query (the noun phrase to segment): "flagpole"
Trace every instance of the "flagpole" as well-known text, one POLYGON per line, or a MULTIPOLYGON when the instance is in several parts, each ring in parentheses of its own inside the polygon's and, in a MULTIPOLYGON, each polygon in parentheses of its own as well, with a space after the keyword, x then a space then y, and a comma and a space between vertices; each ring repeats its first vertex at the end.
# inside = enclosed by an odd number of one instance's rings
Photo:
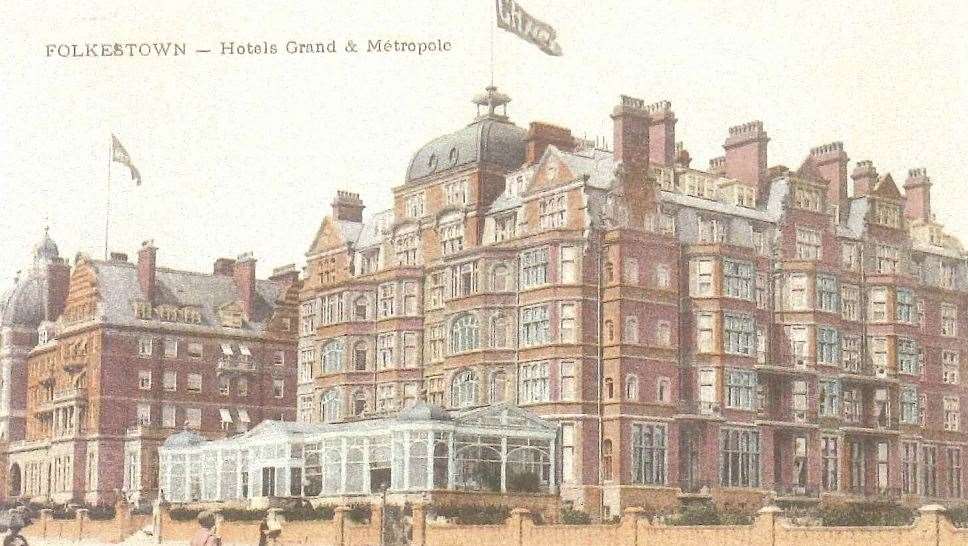
POLYGON ((494 74, 495 42, 495 31, 497 24, 497 7, 496 4, 494 5, 492 22, 490 32, 490 86, 494 87, 494 74))
POLYGON ((111 199, 111 165, 113 157, 113 144, 109 149, 107 170, 106 193, 105 224, 104 247, 104 258, 106 261, 109 257, 109 236, 111 199))

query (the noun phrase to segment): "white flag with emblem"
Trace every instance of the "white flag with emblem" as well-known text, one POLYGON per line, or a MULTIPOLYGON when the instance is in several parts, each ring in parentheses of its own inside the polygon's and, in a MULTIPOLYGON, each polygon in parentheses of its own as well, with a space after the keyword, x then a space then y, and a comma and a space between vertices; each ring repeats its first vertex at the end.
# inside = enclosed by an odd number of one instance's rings
POLYGON ((562 51, 556 40, 556 33, 553 27, 529 14, 514 0, 496 0, 497 22, 497 27, 517 35, 521 38, 536 45, 546 54, 554 56, 562 56, 562 51))

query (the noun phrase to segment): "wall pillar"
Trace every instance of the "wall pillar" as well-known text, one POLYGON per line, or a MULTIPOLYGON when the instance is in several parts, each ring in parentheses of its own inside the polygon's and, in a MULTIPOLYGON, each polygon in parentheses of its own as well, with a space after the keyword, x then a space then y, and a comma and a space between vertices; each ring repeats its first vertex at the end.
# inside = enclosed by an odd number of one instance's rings
POLYGON ((163 499, 159 498, 154 502, 152 516, 152 534, 154 543, 159 544, 163 542, 163 534, 170 517, 168 504, 163 499))
POLYGON ((511 511, 510 517, 507 521, 507 526, 509 527, 511 542, 510 546, 524 546, 529 541, 530 527, 534 525, 533 516, 529 510, 524 508, 516 508, 511 511))
POLYGON ((42 537, 45 539, 47 538, 48 530, 50 526, 50 523, 53 519, 53 511, 50 509, 43 509, 40 511, 41 533, 42 537))
POLYGON ((624 543, 629 546, 639 546, 638 533, 638 526, 639 520, 646 511, 641 507, 628 507, 623 512, 621 523, 622 534, 624 543))
POLYGON ((426 504, 422 502, 418 502, 413 505, 412 512, 412 538, 410 542, 410 546, 424 546, 426 539, 426 504))
POLYGON ((772 546, 776 544, 776 526, 778 518, 782 513, 782 509, 774 505, 770 505, 762 508, 758 511, 754 519, 753 525, 755 540, 755 544, 759 544, 765 546, 772 546))
POLYGON ((334 546, 344 546, 346 542, 346 538, 345 527, 347 518, 346 513, 350 511, 350 508, 346 506, 337 506, 334 511, 334 517, 333 519, 335 535, 333 538, 334 542, 334 546))
POLYGON ((75 513, 75 525, 76 539, 79 543, 83 538, 85 523, 89 518, 89 513, 88 509, 81 508, 83 509, 78 509, 75 513))
POLYGON ((942 525, 948 523, 945 506, 937 504, 929 504, 918 509, 918 515, 914 523, 914 528, 917 534, 919 543, 925 544, 936 545, 941 544, 940 534, 942 525))

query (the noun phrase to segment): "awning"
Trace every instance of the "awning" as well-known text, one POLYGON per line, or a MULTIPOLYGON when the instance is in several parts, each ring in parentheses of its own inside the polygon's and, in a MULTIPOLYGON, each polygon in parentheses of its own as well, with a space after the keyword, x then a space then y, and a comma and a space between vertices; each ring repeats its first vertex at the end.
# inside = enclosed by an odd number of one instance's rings
POLYGON ((251 422, 246 409, 238 409, 238 414, 240 422, 245 423, 249 423, 251 422))
POLYGON ((243 344, 239 344, 239 351, 241 355, 247 356, 251 356, 250 350, 249 350, 248 346, 243 344))
POLYGON ((220 408, 219 412, 223 423, 230 423, 232 422, 232 418, 231 414, 229 410, 224 408, 220 408))
POLYGON ((231 356, 233 355, 233 351, 231 345, 227 343, 225 343, 221 345, 221 346, 223 354, 228 355, 226 356, 231 356))

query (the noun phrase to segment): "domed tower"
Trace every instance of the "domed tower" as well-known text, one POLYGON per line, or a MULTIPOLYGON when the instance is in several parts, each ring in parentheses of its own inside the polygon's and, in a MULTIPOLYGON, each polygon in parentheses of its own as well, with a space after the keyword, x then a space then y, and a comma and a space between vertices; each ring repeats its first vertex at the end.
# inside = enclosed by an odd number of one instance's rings
MULTIPOLYGON (((504 174, 521 166, 525 163, 527 148, 527 131, 511 122, 507 114, 507 106, 511 99, 492 85, 472 100, 477 108, 476 116, 468 125, 454 132, 435 138, 417 150, 409 164, 404 185, 395 189, 396 199, 395 211, 398 221, 420 220, 422 216, 434 213, 451 214, 446 219, 442 216, 434 219, 438 223, 443 220, 450 222, 454 214, 462 218, 472 211, 485 208, 504 191, 504 174), (414 214, 405 202, 416 194, 427 206, 417 208, 418 214, 414 214)), ((464 226, 463 246, 474 246, 479 239, 481 216, 464 226)))
POLYGON ((38 329, 42 323, 55 321, 62 311, 66 297, 69 280, 69 267, 61 257, 57 246, 45 228, 42 239, 33 247, 31 263, 18 274, 13 286, 0 297, 0 441, 14 441, 24 438, 24 412, 26 400, 26 356, 38 342, 38 329))

